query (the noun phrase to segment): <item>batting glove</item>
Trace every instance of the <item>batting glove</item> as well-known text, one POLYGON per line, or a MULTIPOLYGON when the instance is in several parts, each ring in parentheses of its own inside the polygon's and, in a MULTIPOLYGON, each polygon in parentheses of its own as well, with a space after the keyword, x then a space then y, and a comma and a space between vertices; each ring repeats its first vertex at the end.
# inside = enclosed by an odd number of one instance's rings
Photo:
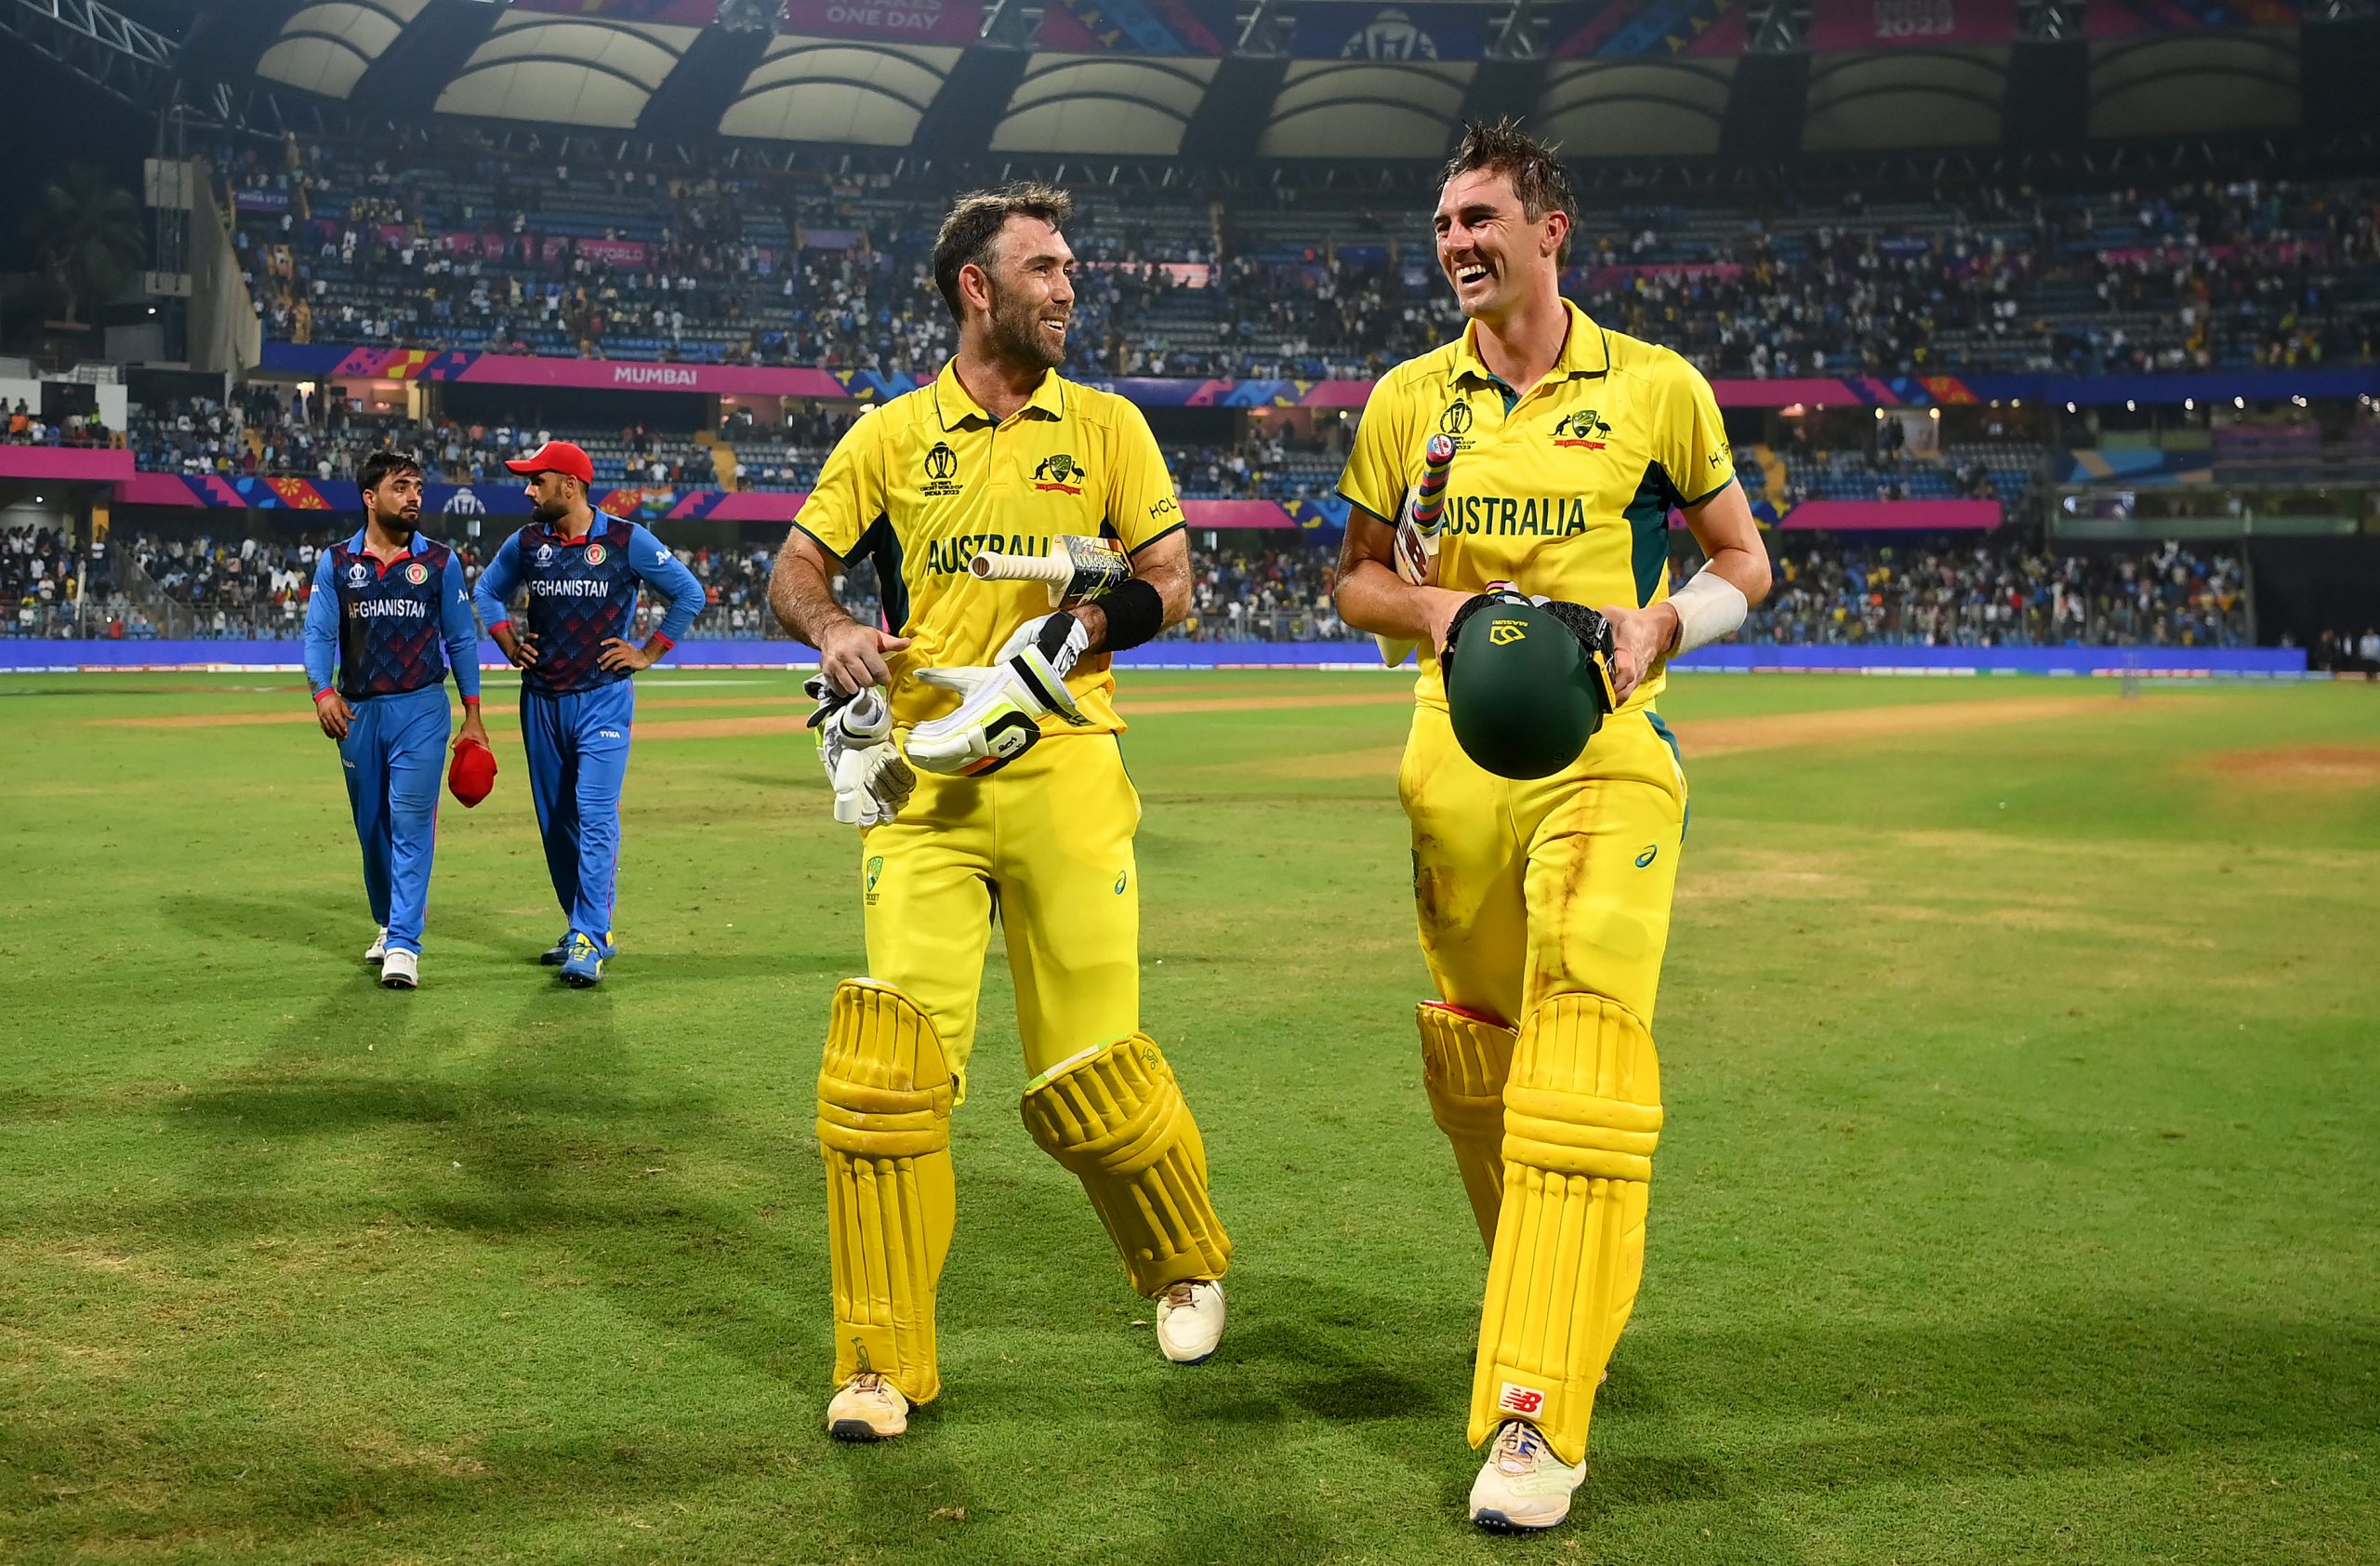
POLYGON ((809 722, 818 731, 821 759, 834 794, 833 814, 837 822, 866 828, 893 820, 915 790, 915 775, 892 737, 891 709, 881 687, 872 686, 855 696, 844 697, 821 677, 806 682, 805 692, 821 704, 809 722))
POLYGON ((919 768, 941 775, 982 776, 999 770, 1027 751, 1040 738, 1040 719, 1053 712, 1076 726, 1090 723, 1064 682, 1089 646, 1088 629, 1071 614, 1056 613, 1031 621, 1009 640, 993 665, 919 671, 921 682, 959 694, 959 710, 911 730, 906 749, 910 761, 919 768))

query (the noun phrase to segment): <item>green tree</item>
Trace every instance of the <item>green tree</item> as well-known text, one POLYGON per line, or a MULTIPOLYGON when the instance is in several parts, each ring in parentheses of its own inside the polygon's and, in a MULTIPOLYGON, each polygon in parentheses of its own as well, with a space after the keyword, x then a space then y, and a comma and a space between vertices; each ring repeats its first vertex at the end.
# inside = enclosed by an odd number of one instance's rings
POLYGON ((25 234, 35 247, 61 321, 78 324, 86 306, 94 309, 119 290, 142 265, 147 251, 141 207, 132 192, 112 182, 104 170, 94 165, 74 162, 45 187, 40 200, 25 219, 25 234))

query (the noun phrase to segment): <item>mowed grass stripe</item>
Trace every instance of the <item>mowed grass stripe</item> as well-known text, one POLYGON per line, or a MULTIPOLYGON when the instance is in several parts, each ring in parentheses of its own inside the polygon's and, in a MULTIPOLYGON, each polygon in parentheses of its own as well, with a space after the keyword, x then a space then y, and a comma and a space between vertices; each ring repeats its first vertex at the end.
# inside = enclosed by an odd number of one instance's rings
MULTIPOLYGON (((1408 829, 1385 779, 1280 776, 1266 762, 1393 746, 1406 720, 1394 704, 1174 713, 1125 741, 1142 797, 1143 1011, 1197 1107, 1236 1256, 1225 1352, 1195 1372, 1164 1366, 1076 1185, 1025 1137, 1011 987, 995 931, 970 1095, 955 1126, 961 1214, 939 1320, 949 1393, 898 1447, 837 1449, 817 1429, 831 1350, 812 1090, 831 985, 860 971, 861 840, 826 819, 824 781, 765 733, 641 751, 630 770, 618 959, 602 990, 565 993, 529 960, 558 927, 518 775, 479 811, 443 813, 422 990, 395 996, 371 984, 352 837, 330 747, 297 726, 97 730, 119 700, 38 697, 10 710, 0 960, 0 1558, 327 1561, 1509 1561, 1460 1520, 1475 1458, 1461 1440, 1485 1254, 1419 1086, 1408 829)), ((1678 681, 1663 705, 1685 737, 1695 803, 1658 1025, 1670 1114, 1656 1168, 1646 1292, 1615 1362, 1574 1531, 1524 1553, 1648 1562, 2350 1562, 2370 1559, 2380 1411, 2380 1075, 2371 1068, 2380 790, 2211 758, 2372 745, 2372 692, 2345 688, 2150 692, 2109 710, 2105 684, 1762 679, 1678 681), (2025 697, 2082 704, 2059 716, 1739 751, 1698 768, 1695 734, 1749 715, 2025 697)))

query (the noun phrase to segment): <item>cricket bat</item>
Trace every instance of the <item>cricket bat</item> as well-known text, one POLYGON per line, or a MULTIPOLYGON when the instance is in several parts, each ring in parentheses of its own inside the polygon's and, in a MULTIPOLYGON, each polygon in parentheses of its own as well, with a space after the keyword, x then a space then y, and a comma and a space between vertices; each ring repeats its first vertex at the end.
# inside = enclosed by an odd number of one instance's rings
MULTIPOLYGON (((1434 433, 1425 445, 1423 474, 1419 484, 1410 490, 1397 524, 1395 548, 1396 571, 1402 579, 1421 586, 1433 580, 1455 445, 1449 435, 1434 433)), ((1395 668, 1416 653, 1419 644, 1374 636, 1385 667, 1395 668)))
POLYGON ((1130 556, 1113 540, 1081 536, 1057 535, 1048 554, 1038 556, 981 551, 971 558, 968 569, 976 578, 990 581, 1037 581, 1046 585, 1053 609, 1096 601, 1132 576, 1130 556))

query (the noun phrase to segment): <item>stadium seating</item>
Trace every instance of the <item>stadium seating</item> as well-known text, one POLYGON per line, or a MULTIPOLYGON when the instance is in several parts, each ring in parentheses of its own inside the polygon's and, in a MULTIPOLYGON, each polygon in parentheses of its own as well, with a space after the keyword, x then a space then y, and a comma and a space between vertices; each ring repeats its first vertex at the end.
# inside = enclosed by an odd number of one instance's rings
MULTIPOLYGON (((2056 193, 1990 186, 1875 196, 1844 189, 1773 190, 1750 219, 1739 192, 1587 207, 1567 285, 1598 319, 1678 347, 1715 377, 2023 370, 2107 371, 2370 362, 2380 302, 2372 179, 2323 182, 2180 181, 2161 191, 2116 184, 2056 193)), ((275 338, 700 362, 762 362, 911 372, 932 369, 951 350, 951 327, 928 275, 931 238, 952 187, 932 178, 711 177, 684 167, 500 165, 460 130, 388 147, 314 143, 298 169, 272 168, 251 148, 218 153, 228 187, 263 189, 288 210, 241 212, 237 244, 275 338)), ((1116 374, 1367 376, 1449 335, 1455 320, 1427 238, 1422 194, 1278 188, 1223 192, 1089 186, 1072 231, 1079 254, 1077 368, 1116 374)))

